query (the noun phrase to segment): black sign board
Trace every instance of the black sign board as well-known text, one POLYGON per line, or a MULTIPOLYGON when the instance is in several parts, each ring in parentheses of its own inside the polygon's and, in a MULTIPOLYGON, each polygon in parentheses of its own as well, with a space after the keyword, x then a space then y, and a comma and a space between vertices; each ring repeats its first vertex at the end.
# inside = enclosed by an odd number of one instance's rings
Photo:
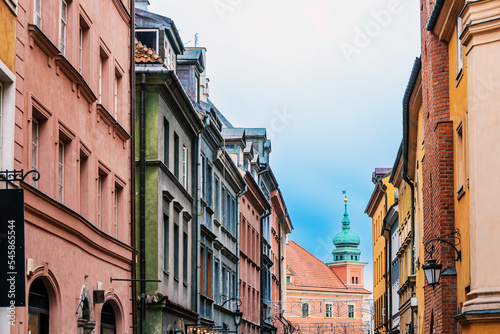
POLYGON ((0 307, 6 307, 25 306, 26 302, 25 289, 25 244, 24 221, 24 194, 23 189, 0 189, 0 287, 0 307))

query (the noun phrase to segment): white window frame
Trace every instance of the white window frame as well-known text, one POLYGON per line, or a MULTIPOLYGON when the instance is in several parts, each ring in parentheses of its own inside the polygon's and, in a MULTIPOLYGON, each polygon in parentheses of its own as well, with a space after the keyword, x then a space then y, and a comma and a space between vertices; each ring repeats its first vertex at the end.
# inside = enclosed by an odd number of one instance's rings
POLYGON ((42 29, 42 0, 34 0, 34 24, 40 29, 42 29))
POLYGON ((100 175, 98 175, 98 217, 98 228, 101 229, 102 229, 102 176, 100 175))
POLYGON ((63 141, 59 140, 58 147, 58 198, 61 203, 65 202, 64 201, 64 154, 65 146, 63 141))
POLYGON ((117 238, 118 216, 118 191, 119 191, 118 187, 115 186, 114 199, 114 237, 117 238))
MULTIPOLYGON (((31 136, 32 134, 31 143, 32 141, 31 150, 32 155, 31 158, 31 168, 38 171, 39 143, 39 138, 40 128, 38 120, 37 121, 34 117, 32 120, 32 129, 31 136), (35 137, 35 133, 36 131, 36 135, 35 137)), ((33 186, 38 189, 38 181, 33 180, 33 186)))
POLYGON ((301 313, 302 317, 309 317, 310 315, 309 303, 307 302, 302 302, 301 307, 301 313), (304 311, 304 306, 307 306, 306 311, 305 313, 304 311))
POLYGON ((187 188, 187 184, 188 166, 187 164, 188 160, 188 149, 184 144, 183 146, 183 163, 182 161, 183 166, 182 173, 182 183, 185 188, 187 188))
POLYGON ((331 303, 325 303, 325 318, 333 318, 333 304, 331 303))
POLYGON ((351 319, 355 318, 355 306, 351 304, 349 304, 347 310, 347 317, 351 319), (352 307, 352 318, 350 315, 351 311, 350 310, 352 307))
POLYGON ((463 30, 462 29, 462 18, 459 16, 457 19, 457 36, 456 40, 457 46, 457 74, 456 72, 457 77, 460 75, 463 69, 463 50, 462 45, 460 40, 460 36, 463 30))
POLYGON ((114 115, 115 119, 117 119, 118 113, 118 78, 115 74, 114 87, 114 115))
POLYGON ((79 30, 79 71, 81 74, 83 67, 83 29, 80 25, 79 30))
POLYGON ((66 0, 60 0, 60 18, 59 23, 60 21, 59 28, 59 46, 60 50, 63 55, 65 54, 66 45, 67 15, 67 5, 68 7, 66 0))
POLYGON ((101 104, 102 104, 102 86, 103 68, 103 58, 101 57, 99 57, 99 80, 98 85, 99 83, 98 92, 98 103, 101 104))

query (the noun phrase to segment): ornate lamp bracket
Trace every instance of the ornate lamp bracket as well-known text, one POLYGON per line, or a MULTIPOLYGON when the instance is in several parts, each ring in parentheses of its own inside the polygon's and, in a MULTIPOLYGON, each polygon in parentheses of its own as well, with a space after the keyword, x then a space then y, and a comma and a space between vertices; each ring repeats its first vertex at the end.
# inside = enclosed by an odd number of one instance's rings
POLYGON ((424 246, 425 250, 430 256, 431 260, 433 258, 433 254, 435 251, 435 243, 440 242, 445 243, 449 245, 454 249, 456 253, 456 257, 454 261, 461 261, 461 251, 457 249, 457 246, 460 245, 461 240, 460 239, 460 230, 457 228, 456 230, 451 232, 447 234, 442 238, 438 236, 434 238, 427 241, 424 246))
POLYGON ((38 181, 40 177, 40 173, 36 170, 34 169, 24 173, 23 169, 19 170, 11 170, 0 171, 0 177, 4 177, 1 181, 5 182, 6 186, 6 190, 8 187, 8 182, 20 181, 24 181, 24 180, 29 174, 33 173, 32 177, 33 181, 38 181))

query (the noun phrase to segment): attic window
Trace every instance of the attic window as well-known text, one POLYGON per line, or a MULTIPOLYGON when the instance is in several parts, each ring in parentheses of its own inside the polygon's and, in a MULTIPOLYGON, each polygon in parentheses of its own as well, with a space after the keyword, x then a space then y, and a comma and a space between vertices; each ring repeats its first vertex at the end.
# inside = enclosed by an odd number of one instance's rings
POLYGON ((286 276, 286 281, 287 283, 291 283, 291 276, 289 275, 286 276))
POLYGON ((159 47, 158 44, 158 31, 155 29, 136 29, 136 33, 135 35, 138 41, 157 52, 159 47))

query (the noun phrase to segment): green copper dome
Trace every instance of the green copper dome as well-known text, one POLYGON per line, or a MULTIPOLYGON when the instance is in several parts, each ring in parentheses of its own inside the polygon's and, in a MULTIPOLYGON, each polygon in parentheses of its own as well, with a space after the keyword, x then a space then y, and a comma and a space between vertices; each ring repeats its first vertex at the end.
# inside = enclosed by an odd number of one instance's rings
POLYGON ((361 252, 358 248, 360 241, 359 236, 350 230, 350 222, 347 211, 347 198, 344 199, 345 205, 345 211, 344 216, 342 220, 342 231, 336 235, 333 239, 333 243, 336 248, 332 253, 334 262, 349 261, 355 261, 359 262, 361 252))

